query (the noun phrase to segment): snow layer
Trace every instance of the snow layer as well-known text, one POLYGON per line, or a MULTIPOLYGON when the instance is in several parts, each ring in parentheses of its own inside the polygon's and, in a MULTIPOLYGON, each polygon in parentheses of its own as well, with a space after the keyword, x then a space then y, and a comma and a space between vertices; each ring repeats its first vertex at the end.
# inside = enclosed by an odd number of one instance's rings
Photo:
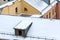
MULTIPOLYGON (((60 40, 60 20, 55 20, 55 19, 52 19, 52 20, 51 19, 33 18, 31 17, 31 18, 30 17, 21 17, 21 16, 8 16, 6 15, 6 16, 5 15, 0 15, 0 36, 2 38, 5 37, 5 36, 2 37, 2 34, 6 33, 5 34, 14 35, 14 29, 13 29, 20 21, 23 21, 23 20, 29 20, 29 21, 32 21, 33 23, 28 32, 28 31, 27 36, 29 36, 29 38, 25 38, 24 40, 28 40, 28 39, 30 40, 30 39, 33 40, 34 39, 34 40, 39 40, 39 39, 36 39, 36 38, 40 38, 41 37, 41 38, 55 39, 55 40, 60 40), (30 37, 35 37, 35 38, 30 38, 30 37), (1 34, 1 33, 3 33, 1 34)), ((15 38, 15 36, 12 37, 13 38, 14 37, 15 38)), ((6 38, 8 38, 8 36, 6 38)), ((18 36, 16 36, 17 38, 18 36)), ((27 21, 26 21, 27 22, 27 21)), ((11 37, 11 36, 10 37, 11 37)), ((21 37, 20 37, 21 38, 21 37)))
POLYGON ((28 20, 23 20, 14 28, 17 29, 23 29, 23 30, 29 27, 29 25, 33 22, 28 20))
POLYGON ((38 0, 23 0, 26 2, 36 9, 41 12, 42 10, 48 6, 48 4, 41 0, 36 1, 38 0))

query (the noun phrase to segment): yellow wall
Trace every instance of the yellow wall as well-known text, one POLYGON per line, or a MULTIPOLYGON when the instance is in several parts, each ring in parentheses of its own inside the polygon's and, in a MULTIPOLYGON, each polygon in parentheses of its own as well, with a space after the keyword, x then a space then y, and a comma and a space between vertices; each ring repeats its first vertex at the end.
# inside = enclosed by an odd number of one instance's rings
POLYGON ((21 3, 23 4, 22 7, 23 13, 26 14, 30 15, 33 14, 40 14, 40 12, 30 5, 24 1, 21 3), (29 11, 24 11, 24 8, 27 8, 28 10, 29 11))
POLYGON ((36 14, 40 14, 40 12, 33 7, 29 5, 29 4, 22 0, 20 1, 17 0, 17 1, 13 3, 14 4, 6 7, 2 10, 2 14, 6 14, 13 15, 19 15, 23 13, 23 14, 27 15, 36 14), (18 12, 16 14, 15 10, 16 6, 18 8, 18 12), (28 11, 24 11, 24 8, 27 8, 28 11))
POLYGON ((8 7, 7 7, 3 8, 3 9, 1 13, 2 14, 8 14, 8 7))
POLYGON ((20 15, 21 11, 21 8, 20 3, 21 5, 20 1, 15 1, 17 2, 13 3, 14 4, 6 7, 2 10, 2 14, 6 14, 13 15, 20 15), (16 6, 18 8, 18 12, 16 14, 15 10, 16 6))

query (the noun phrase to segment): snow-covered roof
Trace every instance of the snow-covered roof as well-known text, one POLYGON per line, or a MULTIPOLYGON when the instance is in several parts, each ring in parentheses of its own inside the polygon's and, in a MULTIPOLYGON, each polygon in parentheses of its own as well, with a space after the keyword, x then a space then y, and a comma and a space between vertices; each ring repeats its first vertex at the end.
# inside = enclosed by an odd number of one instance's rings
POLYGON ((31 5, 31 6, 35 8, 42 13, 41 17, 43 15, 54 6, 57 2, 56 0, 50 0, 50 3, 52 4, 49 5, 45 2, 42 0, 37 0, 39 1, 35 0, 23 0, 26 2, 31 5))
POLYGON ((0 5, 0 8, 4 8, 4 7, 14 4, 12 3, 16 1, 17 0, 12 0, 14 1, 11 1, 2 5, 0 5))
POLYGON ((38 0, 23 0, 26 2, 31 5, 31 6, 35 8, 39 11, 41 12, 42 10, 48 6, 48 4, 41 0, 36 1, 38 0))
MULTIPOLYGON (((55 19, 53 19, 51 20, 51 19, 43 19, 43 18, 21 17, 21 16, 7 16, 7 15, 0 15, 0 36, 1 38, 5 38, 6 37, 6 38, 10 38, 11 36, 9 36, 9 35, 14 35, 14 36, 12 36, 12 38, 14 37, 15 38, 16 37, 16 39, 19 38, 18 36, 15 36, 14 32, 15 33, 14 27, 16 26, 17 24, 19 24, 20 22, 24 20, 29 20, 29 21, 32 21, 34 23, 31 26, 27 34, 27 37, 29 37, 29 38, 23 38, 24 40, 28 40, 29 39, 29 40, 33 40, 33 37, 35 40, 40 40, 40 39, 37 39, 41 37, 41 38, 55 39, 55 40, 60 40, 60 20, 55 20, 55 19), (4 36, 5 34, 7 34, 6 36, 4 36), (2 34, 4 34, 2 37, 2 34), (30 39, 31 36, 32 38, 30 39), (8 36, 7 35, 8 35, 8 36), (9 36, 9 37, 8 36, 9 36)), ((23 39, 20 37, 21 40, 23 39)))
POLYGON ((48 9, 49 11, 55 4, 56 6, 57 1, 54 1, 52 4, 47 7, 42 11, 42 15, 44 15, 47 11, 48 13, 48 9))
POLYGON ((29 17, 41 17, 41 15, 32 15, 29 17))
POLYGON ((27 20, 22 20, 21 23, 20 23, 14 28, 17 29, 23 29, 23 30, 28 28, 29 26, 32 22, 33 21, 27 20))
POLYGON ((50 4, 51 3, 56 0, 50 0, 50 4))
POLYGON ((5 17, 1 15, 0 16, 1 20, 0 18, 0 33, 12 34, 14 34, 14 30, 13 27, 14 27, 22 20, 20 20, 17 18, 11 17, 7 16, 9 17, 5 16, 5 17))

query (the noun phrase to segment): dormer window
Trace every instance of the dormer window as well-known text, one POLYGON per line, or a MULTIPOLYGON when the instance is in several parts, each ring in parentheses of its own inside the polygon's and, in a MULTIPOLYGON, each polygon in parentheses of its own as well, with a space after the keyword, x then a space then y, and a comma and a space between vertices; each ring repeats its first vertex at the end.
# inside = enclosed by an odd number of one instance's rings
POLYGON ((25 37, 26 36, 28 31, 32 24, 32 22, 28 20, 25 20, 23 21, 17 25, 14 29, 15 29, 15 35, 21 36, 25 37))

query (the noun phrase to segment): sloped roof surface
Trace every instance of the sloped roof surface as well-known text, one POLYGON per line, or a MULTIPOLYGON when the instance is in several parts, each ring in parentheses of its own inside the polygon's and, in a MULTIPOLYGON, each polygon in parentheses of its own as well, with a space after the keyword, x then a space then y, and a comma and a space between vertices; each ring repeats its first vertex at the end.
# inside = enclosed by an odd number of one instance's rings
MULTIPOLYGON (((60 29, 60 20, 51 19, 53 20, 47 19, 37 18, 23 17, 9 16, 5 15, 7 16, 3 15, 0 15, 0 35, 2 38, 1 34, 2 36, 1 32, 2 33, 5 35, 6 34, 15 35, 14 32, 15 34, 14 27, 22 20, 28 20, 33 22, 33 23, 27 34, 27 36, 31 37, 40 38, 40 37, 45 38, 53 39, 60 40, 60 31, 59 33, 60 29)), ((14 38, 16 37, 14 36, 13 36, 14 38)), ((7 35, 6 37, 8 38, 7 35)), ((18 37, 17 35, 16 38, 18 37)), ((27 40, 26 37, 25 39, 27 40)), ((11 37, 10 35, 9 37, 11 37)), ((3 37, 4 37, 4 36, 3 35, 3 37)), ((21 38, 21 37, 20 36, 20 38, 21 38)))
POLYGON ((31 6, 35 8, 39 11, 41 12, 42 10, 48 6, 48 4, 41 0, 23 0, 26 2, 31 5, 31 6))

